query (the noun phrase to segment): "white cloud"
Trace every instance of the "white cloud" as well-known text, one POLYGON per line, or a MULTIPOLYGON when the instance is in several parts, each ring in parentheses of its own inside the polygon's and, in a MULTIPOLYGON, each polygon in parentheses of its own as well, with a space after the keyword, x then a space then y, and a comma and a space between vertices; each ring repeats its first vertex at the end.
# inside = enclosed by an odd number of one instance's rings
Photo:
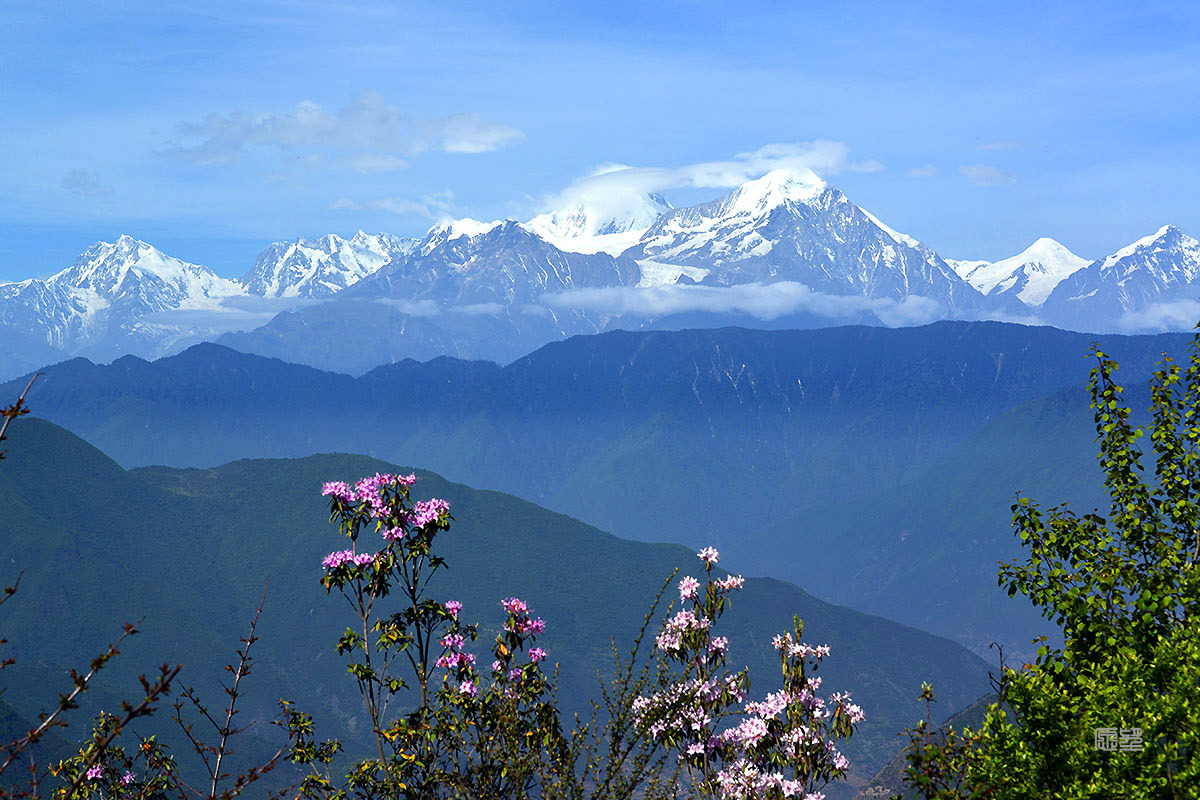
POLYGON ((362 207, 350 198, 344 197, 340 197, 329 207, 334 210, 358 210, 362 207))
POLYGON ((74 169, 67 172, 60 181, 61 188, 80 196, 97 196, 108 195, 112 193, 112 187, 107 185, 102 182, 97 172, 78 169, 74 169))
POLYGON ((1125 332, 1170 331, 1187 331, 1192 329, 1200 318, 1200 301, 1183 299, 1174 301, 1153 303, 1140 310, 1126 312, 1117 320, 1116 329, 1125 332))
POLYGON ((975 186, 994 186, 1011 184, 1016 182, 1016 176, 991 165, 980 164, 962 165, 958 169, 959 173, 970 179, 975 186))
POLYGON ((406 158, 428 150, 441 150, 448 153, 481 153, 499 149, 524 137, 521 131, 506 124, 490 121, 475 113, 460 113, 442 117, 420 118, 406 114, 375 93, 364 93, 347 105, 331 113, 314 102, 305 100, 288 112, 209 114, 202 122, 184 123, 179 130, 182 141, 165 152, 198 166, 238 162, 250 149, 257 147, 284 151, 309 150, 305 157, 312 159, 319 152, 336 152, 349 157, 329 161, 331 165, 367 172, 394 170, 407 165, 406 158))
POLYGON ((396 156, 379 153, 362 153, 350 157, 346 162, 350 169, 363 174, 367 174, 400 170, 409 166, 409 160, 396 156))
POLYGON ((449 190, 444 190, 440 192, 421 196, 418 200, 400 197, 383 198, 366 202, 366 206, 370 208, 400 215, 415 215, 436 220, 448 218, 454 207, 454 194, 449 190))
POLYGON ((833 319, 850 319, 865 311, 873 312, 887 325, 925 324, 941 317, 940 305, 933 300, 915 295, 899 300, 823 294, 797 282, 785 281, 766 284, 755 283, 722 287, 675 285, 648 288, 622 287, 572 290, 544 295, 541 304, 554 309, 578 309, 605 313, 652 317, 695 311, 722 313, 744 313, 765 321, 796 313, 808 313, 833 319))
POLYGON ((905 175, 910 178, 931 177, 939 175, 939 169, 935 166, 931 164, 927 164, 920 167, 910 169, 905 175))
POLYGON ((599 219, 619 218, 642 206, 644 196, 682 188, 730 189, 774 170, 784 170, 802 174, 814 172, 822 176, 830 176, 843 172, 876 172, 884 168, 875 160, 852 161, 849 157, 850 148, 845 143, 827 140, 816 140, 809 142, 781 143, 768 144, 756 150, 737 153, 732 159, 697 163, 678 167, 641 167, 609 163, 598 166, 587 175, 574 181, 563 191, 545 198, 541 204, 543 212, 584 205, 599 219))
POLYGON ((211 307, 201 308, 168 309, 150 314, 143 318, 143 323, 187 329, 208 336, 213 336, 227 332, 252 330, 268 322, 279 313, 320 302, 308 299, 263 297, 250 295, 236 295, 220 299, 219 303, 211 307))

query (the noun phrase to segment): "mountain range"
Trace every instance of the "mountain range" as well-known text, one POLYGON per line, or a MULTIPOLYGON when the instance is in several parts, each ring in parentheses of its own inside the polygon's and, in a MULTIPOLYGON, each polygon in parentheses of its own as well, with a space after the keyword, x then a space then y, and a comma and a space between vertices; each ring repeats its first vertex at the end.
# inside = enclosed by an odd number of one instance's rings
POLYGON ((652 194, 613 209, 575 200, 525 222, 459 220, 436 225, 418 239, 360 232, 347 240, 335 235, 271 244, 241 280, 226 279, 127 236, 90 247, 73 265, 48 278, 0 284, 0 343, 10 355, 0 365, 0 379, 73 354, 104 361, 129 353, 151 358, 173 353, 199 341, 217 341, 240 350, 357 374, 385 362, 442 355, 509 362, 552 340, 613 329, 743 326, 809 328, 833 324, 912 325, 943 318, 1016 320, 1088 331, 1136 331, 1189 328, 1200 313, 1200 243, 1171 225, 1092 263, 1045 237, 1017 256, 994 262, 946 260, 925 244, 894 230, 809 171, 774 172, 746 183, 716 200, 678 209, 652 194))
MULTIPOLYGON (((128 355, 104 367, 79 358, 46 368, 28 398, 37 413, 89 440, 125 466, 208 467, 246 457, 300 457, 324 451, 357 451, 389 461, 415 463, 476 487, 505 491, 627 538, 724 547, 752 571, 817 587, 825 596, 954 638, 984 654, 993 639, 1015 653, 1027 648, 1036 614, 995 591, 995 561, 1020 552, 1008 529, 1008 507, 1016 490, 1050 501, 1101 498, 1087 401, 1078 401, 1090 366, 1084 356, 1094 336, 1046 328, 991 322, 941 322, 914 328, 849 327, 807 331, 707 330, 603 333, 551 344, 507 366, 445 358, 389 364, 356 378, 204 344, 151 363, 128 355), (964 604, 941 590, 951 582, 980 601, 964 604), (1070 402, 1050 402, 1061 391, 1070 402)), ((1183 333, 1152 336, 1103 336, 1100 344, 1136 379, 1148 375, 1165 352, 1182 355, 1188 339, 1183 333)), ((0 394, 15 397, 25 385, 23 379, 0 385, 0 394)))

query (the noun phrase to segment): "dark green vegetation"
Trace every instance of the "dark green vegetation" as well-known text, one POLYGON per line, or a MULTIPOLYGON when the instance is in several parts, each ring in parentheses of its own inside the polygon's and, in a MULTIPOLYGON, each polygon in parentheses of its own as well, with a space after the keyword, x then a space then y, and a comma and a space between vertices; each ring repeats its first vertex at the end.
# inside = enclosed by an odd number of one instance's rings
MULTIPOLYGON (((747 572, 785 578, 837 601, 950 636, 984 654, 993 639, 1015 652, 1027 648, 1036 616, 1027 604, 1006 602, 995 590, 995 561, 1015 555, 1006 508, 1017 490, 1085 501, 1098 494, 1083 384, 1089 335, 998 323, 940 323, 908 330, 856 327, 809 331, 704 330, 605 334, 552 344, 507 366, 442 358, 425 363, 402 361, 353 378, 205 345, 153 363, 130 357, 103 368, 80 359, 53 366, 31 396, 39 413, 88 439, 124 465, 208 466, 243 456, 293 457, 334 450, 362 452, 391 461, 416 463, 472 485, 508 491, 626 537, 728 548, 727 563, 747 572)), ((1181 352, 1186 336, 1103 337, 1130 374, 1146 374, 1164 351, 1181 352)), ((1 387, 14 396, 24 384, 1 387)))
MULTIPOLYGON (((246 680, 244 720, 260 720, 253 733, 267 737, 276 699, 287 696, 315 715, 323 735, 363 737, 360 700, 332 646, 347 622, 338 598, 328 598, 319 584, 321 557, 344 544, 327 522, 328 506, 319 489, 326 479, 352 479, 389 466, 363 456, 323 455, 296 460, 252 460, 201 470, 154 468, 126 471, 93 447, 55 425, 26 417, 11 437, 0 477, 0 562, 13 574, 24 572, 20 592, 2 609, 7 651, 19 661, 2 675, 10 689, 4 698, 28 718, 53 700, 65 681, 65 665, 82 665, 116 635, 121 622, 145 617, 141 630, 101 676, 93 699, 133 694, 135 675, 165 661, 185 663, 181 679, 217 699, 215 684, 258 604, 264 579, 270 580, 251 677, 246 680)), ((464 602, 463 616, 482 621, 481 635, 490 636, 503 617, 497 601, 512 594, 526 599, 549 624, 541 643, 562 666, 560 700, 570 712, 596 693, 595 671, 608 668, 610 636, 625 650, 662 581, 678 565, 689 571, 699 564, 690 548, 625 541, 506 494, 474 490, 422 471, 414 495, 446 497, 456 521, 440 547, 450 566, 438 595, 464 602)), ((827 683, 851 690, 869 715, 849 752, 858 781, 869 776, 896 751, 896 733, 920 713, 915 698, 922 680, 936 680, 949 713, 987 691, 986 666, 977 658, 948 640, 817 600, 790 583, 748 579, 722 623, 731 640, 731 657, 764 678, 751 689, 765 692, 779 670, 770 637, 790 627, 792 613, 805 619, 807 640, 834 648, 825 676, 827 683)), ((242 743, 251 756, 264 748, 242 743)), ((616 492, 612 504, 627 502, 616 492)))
POLYGON ((1024 551, 1022 558, 1001 564, 999 575, 1010 596, 1024 595, 1063 631, 1062 644, 1044 643, 1030 663, 1006 666, 998 681, 999 695, 980 724, 932 737, 929 722, 911 731, 906 779, 922 796, 942 800, 1022 800, 1026 798, 1190 798, 1200 795, 1200 602, 1200 334, 1183 366, 1165 360, 1153 374, 1148 423, 1138 426, 1115 375, 1117 363, 1098 350, 1088 385, 1107 502, 1101 509, 1080 513, 1060 505, 1048 508, 1025 496, 1012 505, 1013 524, 1024 551))

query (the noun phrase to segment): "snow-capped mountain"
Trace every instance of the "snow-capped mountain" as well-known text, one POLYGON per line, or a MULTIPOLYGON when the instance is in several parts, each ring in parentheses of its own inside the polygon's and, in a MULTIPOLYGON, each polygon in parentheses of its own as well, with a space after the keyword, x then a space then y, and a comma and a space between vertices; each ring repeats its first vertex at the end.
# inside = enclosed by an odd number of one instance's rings
POLYGON ((616 256, 637 243, 648 229, 664 214, 672 210, 672 205, 656 193, 638 196, 620 204, 620 208, 607 207, 583 201, 576 201, 558 209, 540 214, 522 225, 563 251, 589 254, 603 252, 616 256))
POLYGON ((0 285, 0 324, 22 330, 53 348, 68 354, 89 350, 99 353, 135 351, 157 353, 163 343, 195 332, 193 326, 183 320, 185 315, 173 321, 160 319, 163 312, 214 310, 226 299, 244 294, 239 283, 218 276, 207 268, 171 257, 146 243, 124 235, 114 243, 98 242, 87 249, 71 266, 45 280, 35 279, 0 285))
POLYGON ((628 257, 615 257, 603 252, 588 254, 563 251, 517 222, 479 223, 469 220, 433 228, 408 256, 395 260, 341 294, 346 297, 385 297, 412 300, 429 300, 444 305, 536 303, 543 294, 578 288, 628 286, 637 282, 637 265, 628 257))
POLYGON ((363 372, 382 363, 403 358, 430 358, 441 355, 506 362, 567 336, 600 332, 613 317, 613 312, 542 304, 545 297, 575 290, 633 286, 638 276, 638 265, 629 257, 565 252, 512 220, 489 224, 468 220, 434 227, 409 255, 392 261, 323 304, 283 312, 257 330, 223 335, 218 342, 237 349, 340 371, 363 372))
POLYGON ((982 261, 946 260, 959 275, 982 293, 989 296, 1014 295, 1032 309, 1041 306, 1060 282, 1089 264, 1088 260, 1077 255, 1055 240, 1043 237, 1038 239, 1018 255, 994 262, 982 261))
POLYGON ((1108 256, 1094 262, 1072 274, 1056 286, 1043 306, 1043 317, 1053 324, 1078 330, 1098 332, 1125 329, 1152 329, 1158 326, 1149 318, 1134 322, 1127 320, 1126 315, 1148 311, 1156 304, 1167 304, 1181 300, 1200 301, 1200 242, 1173 226, 1167 225, 1108 256))
POLYGON ((795 281, 824 294, 901 300, 914 295, 936 300, 949 315, 971 314, 997 305, 988 301, 929 248, 909 236, 894 231, 811 172, 776 171, 746 183, 720 199, 665 213, 629 252, 643 266, 643 286, 684 277, 717 287, 754 282, 795 281))
POLYGON ((349 240, 331 233, 316 239, 300 238, 293 242, 275 242, 260 254, 252 270, 242 278, 241 283, 250 294, 269 297, 295 297, 315 299, 329 297, 374 272, 390 260, 404 256, 411 252, 418 240, 405 239, 386 233, 370 235, 360 231, 349 240))

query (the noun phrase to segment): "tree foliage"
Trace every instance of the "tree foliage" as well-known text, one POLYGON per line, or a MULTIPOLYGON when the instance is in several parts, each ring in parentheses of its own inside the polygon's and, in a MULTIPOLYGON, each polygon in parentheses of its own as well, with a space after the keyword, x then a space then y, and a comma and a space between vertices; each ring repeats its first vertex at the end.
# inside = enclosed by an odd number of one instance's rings
POLYGON ((1064 632, 1061 649, 1041 641, 1035 661, 1014 669, 1003 664, 999 684, 1002 700, 993 705, 979 730, 950 731, 938 738, 924 724, 910 732, 908 780, 924 797, 1049 798, 1139 797, 1176 798, 1200 796, 1200 509, 1200 334, 1196 335, 1186 369, 1165 356, 1151 379, 1151 417, 1148 426, 1135 426, 1114 375, 1119 365, 1095 346, 1089 382, 1105 487, 1110 499, 1110 512, 1077 514, 1064 504, 1044 511, 1029 498, 1019 496, 1012 507, 1014 528, 1027 552, 1024 562, 1002 563, 998 580, 1011 596, 1024 595, 1064 632), (1153 460, 1154 477, 1145 476, 1145 464, 1153 460), (1151 452, 1141 449, 1148 432, 1151 452))

